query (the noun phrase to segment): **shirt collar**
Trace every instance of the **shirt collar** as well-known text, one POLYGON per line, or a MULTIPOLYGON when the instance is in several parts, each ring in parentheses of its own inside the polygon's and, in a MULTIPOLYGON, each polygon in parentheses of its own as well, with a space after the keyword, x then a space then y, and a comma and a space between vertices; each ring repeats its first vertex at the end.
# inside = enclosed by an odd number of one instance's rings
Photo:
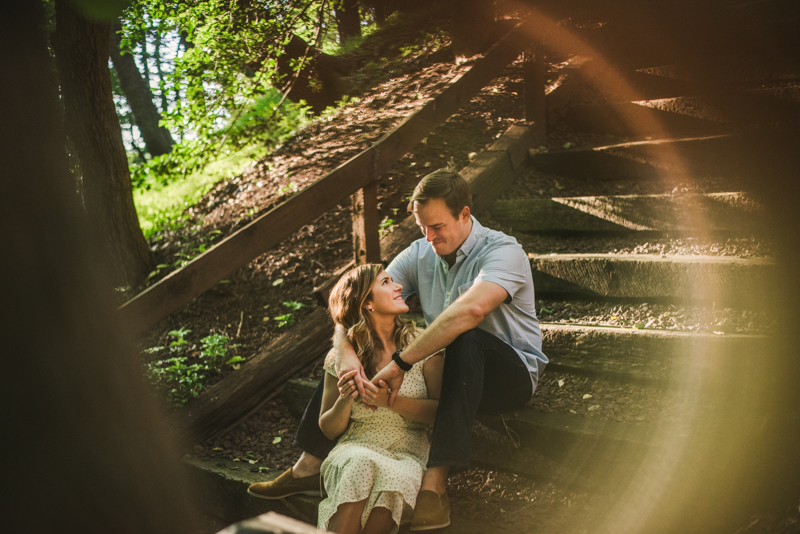
POLYGON ((483 232, 483 226, 471 214, 472 227, 467 238, 458 250, 467 256, 472 252, 477 243, 478 239, 483 232))

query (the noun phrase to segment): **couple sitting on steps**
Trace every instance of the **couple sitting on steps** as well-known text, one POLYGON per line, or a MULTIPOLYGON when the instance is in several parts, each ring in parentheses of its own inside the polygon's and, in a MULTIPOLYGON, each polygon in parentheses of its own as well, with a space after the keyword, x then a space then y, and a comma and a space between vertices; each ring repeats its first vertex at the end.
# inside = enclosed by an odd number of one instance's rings
POLYGON ((450 525, 446 480, 450 469, 469 466, 472 424, 477 411, 501 411, 519 408, 530 401, 547 359, 541 351, 541 334, 534 306, 534 291, 529 260, 514 238, 483 227, 471 215, 470 187, 458 173, 444 168, 425 177, 414 191, 408 207, 425 237, 412 243, 385 270, 379 265, 362 265, 344 275, 330 294, 330 311, 336 325, 333 346, 325 361, 325 373, 300 423, 295 443, 304 451, 295 465, 272 482, 251 484, 249 494, 273 500, 295 494, 320 495, 322 484, 328 496, 319 506, 318 527, 340 533, 393 533, 410 518, 412 531, 436 529, 450 525), (405 299, 416 292, 428 327, 420 333, 397 317, 408 310, 405 299))

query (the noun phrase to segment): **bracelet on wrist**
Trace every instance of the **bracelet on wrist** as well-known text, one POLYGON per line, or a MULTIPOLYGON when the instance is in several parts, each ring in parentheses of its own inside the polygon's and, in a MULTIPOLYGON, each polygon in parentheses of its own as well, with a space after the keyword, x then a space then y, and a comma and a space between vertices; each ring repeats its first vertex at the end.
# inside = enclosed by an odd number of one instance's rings
POLYGON ((399 368, 405 372, 407 372, 412 369, 412 364, 405 362, 400 356, 402 350, 397 350, 392 356, 392 360, 397 364, 399 368))

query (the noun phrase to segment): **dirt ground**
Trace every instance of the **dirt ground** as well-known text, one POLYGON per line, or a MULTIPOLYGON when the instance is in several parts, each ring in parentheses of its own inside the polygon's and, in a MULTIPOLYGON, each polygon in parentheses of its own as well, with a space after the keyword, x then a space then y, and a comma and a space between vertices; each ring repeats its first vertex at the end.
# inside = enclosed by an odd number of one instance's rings
MULTIPOLYGON (((190 256, 224 238, 368 146, 410 114, 470 65, 453 65, 445 42, 439 41, 412 55, 383 81, 334 115, 323 117, 242 175, 218 184, 194 206, 187 208, 181 227, 155 234, 150 241, 158 263, 171 264, 182 254, 190 256)), ((225 335, 238 345, 236 353, 248 359, 285 331, 274 318, 289 311, 283 302, 298 302, 305 305, 293 313, 298 323, 316 307, 311 291, 352 258, 350 205, 340 205, 246 266, 178 312, 153 327, 140 340, 141 349, 170 343, 168 332, 181 327, 193 331, 187 338, 192 345, 213 332, 225 335)), ((381 178, 379 189, 379 213, 387 232, 404 218, 407 197, 421 177, 449 163, 460 169, 511 125, 523 120, 521 64, 516 62, 381 178)), ((449 489, 454 515, 497 521, 500 527, 520 531, 590 533, 593 519, 604 509, 606 496, 564 487, 531 477, 478 466, 450 477, 449 489)), ((648 328, 670 328, 733 332, 762 332, 770 330, 770 319, 755 312, 662 306, 649 307, 588 302, 582 310, 569 302, 539 301, 536 308, 543 320, 584 324, 612 324, 613 320, 648 324, 648 328)), ((285 470, 302 452, 291 443, 299 422, 278 396, 225 434, 194 447, 190 454, 205 458, 239 459, 251 469, 285 470)), ((558 410, 581 417, 612 417, 617 420, 646 424, 669 404, 668 400, 654 401, 654 395, 643 386, 613 384, 562 373, 546 374, 540 386, 538 408, 544 411, 558 410), (589 408, 603 403, 603 411, 589 408)), ((702 243, 666 237, 642 243, 626 238, 610 238, 597 243, 529 237, 523 245, 538 252, 612 251, 616 253, 697 253, 763 257, 773 255, 769 244, 746 239, 702 243)), ((594 187, 577 180, 562 180, 527 169, 506 196, 552 197, 551 188, 557 188, 558 196, 668 192, 643 186, 619 187, 615 184, 594 187)), ((787 493, 786 513, 756 518, 737 532, 795 532, 800 522, 797 499, 800 489, 787 493)), ((548 139, 552 149, 570 144, 623 142, 612 136, 586 136, 562 126, 548 139)), ((722 183, 710 181, 699 184, 677 184, 688 191, 725 190, 722 183)), ((314 362, 296 376, 318 376, 321 362, 314 362)), ((246 364, 238 371, 228 368, 208 380, 208 386, 232 372, 246 372, 246 364)), ((549 58, 553 77, 565 58, 549 58)), ((169 274, 165 268, 150 283, 169 274)), ((477 217, 492 223, 485 213, 477 217)))

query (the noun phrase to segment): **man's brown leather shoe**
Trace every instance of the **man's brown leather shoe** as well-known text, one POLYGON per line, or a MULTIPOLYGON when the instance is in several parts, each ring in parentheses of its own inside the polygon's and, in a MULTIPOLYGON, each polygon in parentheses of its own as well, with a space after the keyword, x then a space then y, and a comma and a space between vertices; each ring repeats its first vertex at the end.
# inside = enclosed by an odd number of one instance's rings
POLYGON ((267 499, 279 499, 298 494, 313 496, 322 496, 320 474, 299 478, 292 477, 292 467, 272 481, 257 483, 250 485, 247 491, 251 496, 267 499))
POLYGON ((440 529, 450 525, 450 509, 449 500, 447 494, 440 496, 435 491, 423 490, 418 495, 411 523, 410 530, 414 531, 440 529))

